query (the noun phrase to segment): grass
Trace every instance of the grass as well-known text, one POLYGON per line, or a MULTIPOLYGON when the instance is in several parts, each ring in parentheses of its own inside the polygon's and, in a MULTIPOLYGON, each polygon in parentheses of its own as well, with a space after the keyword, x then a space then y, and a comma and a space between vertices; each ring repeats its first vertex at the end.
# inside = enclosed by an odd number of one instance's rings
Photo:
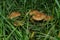
POLYGON ((60 30, 60 1, 58 0, 0 0, 0 40, 60 40, 60 37, 58 37, 58 34, 60 30), (37 10, 42 11, 48 15, 52 15, 54 17, 52 21, 45 21, 47 22, 41 21, 38 22, 34 21, 33 24, 30 20, 29 22, 30 17, 29 14, 30 10, 32 10, 33 9, 37 10), (15 19, 12 20, 8 19, 7 15, 8 15, 12 12, 14 11, 18 11, 21 12, 22 16, 21 14, 21 18, 20 16, 19 19, 16 21, 20 20, 18 21, 23 21, 24 23, 24 25, 22 26, 16 26, 16 28, 13 24, 13 20, 15 19), (33 32, 34 32, 34 33, 33 34, 33 32), (32 36, 32 37, 31 38, 31 36, 32 36))

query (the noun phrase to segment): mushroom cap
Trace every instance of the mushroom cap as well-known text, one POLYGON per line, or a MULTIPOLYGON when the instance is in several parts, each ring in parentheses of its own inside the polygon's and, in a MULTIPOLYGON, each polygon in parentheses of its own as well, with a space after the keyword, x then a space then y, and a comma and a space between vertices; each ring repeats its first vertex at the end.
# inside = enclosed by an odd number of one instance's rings
POLYGON ((45 14, 42 13, 32 16, 32 20, 33 19, 37 21, 43 20, 46 16, 45 14))
POLYGON ((10 19, 12 19, 21 15, 19 12, 12 12, 9 16, 10 19))
POLYGON ((36 15, 40 13, 40 12, 36 10, 32 10, 30 13, 30 15, 36 15))
POLYGON ((51 16, 47 16, 43 19, 46 21, 49 21, 53 19, 53 17, 51 16))

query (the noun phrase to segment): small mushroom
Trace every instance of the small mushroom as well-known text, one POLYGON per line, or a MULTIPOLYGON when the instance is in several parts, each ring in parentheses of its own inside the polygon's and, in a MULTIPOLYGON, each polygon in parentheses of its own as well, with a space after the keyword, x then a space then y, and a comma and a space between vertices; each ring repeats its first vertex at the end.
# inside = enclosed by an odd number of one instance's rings
POLYGON ((21 15, 19 12, 12 12, 9 16, 10 19, 12 19, 21 15))
POLYGON ((47 16, 43 19, 46 21, 49 21, 53 19, 53 17, 51 16, 47 16))

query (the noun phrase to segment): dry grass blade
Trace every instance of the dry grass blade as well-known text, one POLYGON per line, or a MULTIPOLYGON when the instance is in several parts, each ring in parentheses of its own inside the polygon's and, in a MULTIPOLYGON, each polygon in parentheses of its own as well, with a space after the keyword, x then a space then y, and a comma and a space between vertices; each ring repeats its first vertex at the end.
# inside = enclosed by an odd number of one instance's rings
POLYGON ((58 36, 60 39, 60 33, 59 31, 58 36))
POLYGON ((22 21, 16 21, 12 24, 14 24, 14 26, 20 26, 24 25, 24 22, 22 21))

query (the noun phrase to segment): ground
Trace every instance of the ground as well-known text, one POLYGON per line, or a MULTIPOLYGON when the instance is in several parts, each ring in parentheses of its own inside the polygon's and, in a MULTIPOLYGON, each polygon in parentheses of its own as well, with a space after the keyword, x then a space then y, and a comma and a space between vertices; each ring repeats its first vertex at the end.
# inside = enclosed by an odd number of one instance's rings
POLYGON ((60 40, 60 36, 58 36, 60 33, 60 0, 0 0, 0 40, 60 40), (51 21, 42 21, 44 20, 40 21, 34 21, 36 20, 30 21, 29 11, 31 10, 36 10, 41 11, 48 15, 53 16, 53 20, 51 21), (8 17, 11 12, 14 12, 12 11, 17 11, 21 13, 21 16, 17 17, 19 18, 9 19, 8 17), (15 21, 19 21, 22 23, 19 23, 24 25, 16 26, 12 23, 15 21))

